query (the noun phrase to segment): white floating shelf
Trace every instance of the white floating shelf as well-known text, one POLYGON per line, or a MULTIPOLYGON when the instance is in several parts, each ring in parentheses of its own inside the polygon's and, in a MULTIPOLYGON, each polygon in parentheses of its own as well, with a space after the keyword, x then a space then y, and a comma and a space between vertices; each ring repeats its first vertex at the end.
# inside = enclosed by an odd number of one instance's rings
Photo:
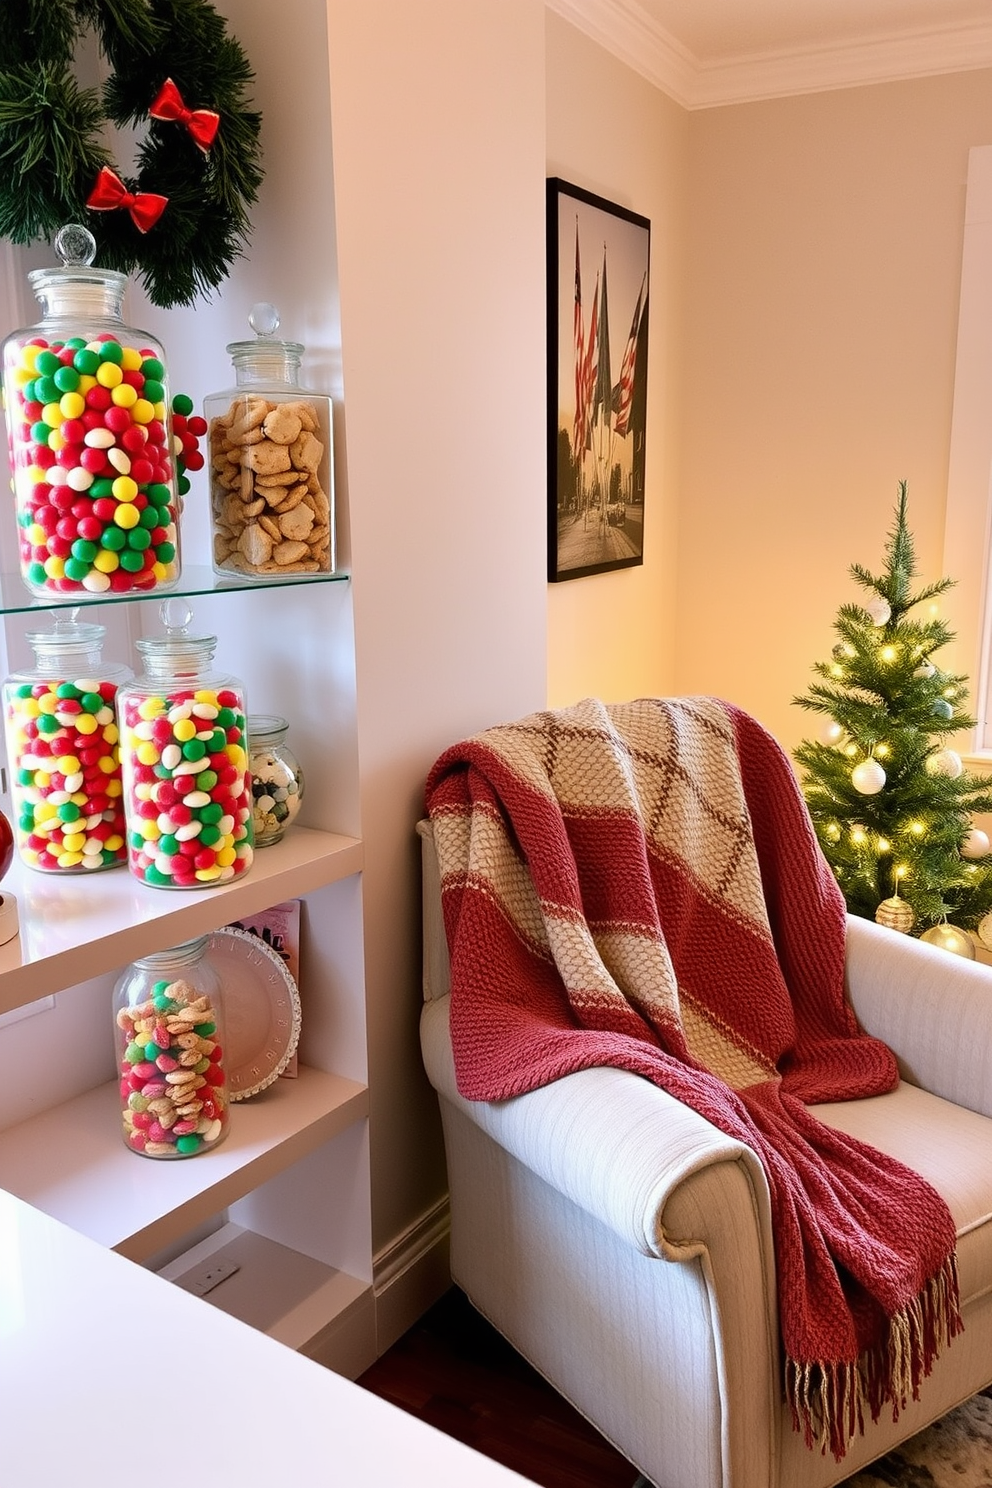
POLYGON ((207 933, 219 926, 351 876, 362 868, 362 845, 359 839, 293 825, 281 841, 257 851, 247 874, 219 887, 200 890, 159 889, 141 884, 125 867, 79 875, 51 875, 29 869, 16 859, 0 884, 0 893, 16 897, 20 934, 0 947, 0 1014, 96 976, 120 969, 133 959, 207 933))
POLYGON ((111 1082, 7 1130, 0 1148, 0 1187, 85 1235, 137 1262, 148 1259, 368 1115, 368 1088, 354 1081, 302 1066, 296 1079, 280 1078, 258 1096, 232 1106, 229 1134, 216 1149, 188 1159, 153 1160, 128 1150, 120 1134, 120 1106, 117 1083, 111 1082))

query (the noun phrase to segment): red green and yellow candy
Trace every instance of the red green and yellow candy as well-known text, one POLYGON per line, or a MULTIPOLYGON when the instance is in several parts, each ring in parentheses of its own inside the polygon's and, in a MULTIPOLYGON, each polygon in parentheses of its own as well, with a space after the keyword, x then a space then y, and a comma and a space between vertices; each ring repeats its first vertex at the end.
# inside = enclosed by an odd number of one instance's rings
POLYGON ((190 487, 185 471, 203 468, 199 439, 207 432, 204 419, 192 416, 192 400, 181 393, 172 398, 170 419, 163 365, 155 351, 128 346, 111 336, 89 341, 80 336, 50 341, 40 335, 22 343, 9 343, 4 378, 13 484, 17 500, 21 570, 26 583, 35 591, 92 595, 150 591, 178 578, 177 538, 178 500, 190 487))

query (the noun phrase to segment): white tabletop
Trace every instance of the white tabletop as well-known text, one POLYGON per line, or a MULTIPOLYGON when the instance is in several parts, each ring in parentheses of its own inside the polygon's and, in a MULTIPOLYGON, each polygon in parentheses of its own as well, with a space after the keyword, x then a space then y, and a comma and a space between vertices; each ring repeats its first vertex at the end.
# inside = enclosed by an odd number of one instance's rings
POLYGON ((422 1488, 512 1488, 527 1481, 346 1380, 0 1190, 0 1483, 21 1488, 50 1488, 62 1482, 77 1488, 132 1488, 151 1483, 214 1483, 220 1488, 422 1488))

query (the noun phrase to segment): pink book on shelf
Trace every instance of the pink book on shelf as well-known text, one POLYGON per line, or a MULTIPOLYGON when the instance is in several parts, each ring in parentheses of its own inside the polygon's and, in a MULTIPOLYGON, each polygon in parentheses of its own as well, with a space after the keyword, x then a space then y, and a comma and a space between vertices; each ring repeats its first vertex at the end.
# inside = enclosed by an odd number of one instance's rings
MULTIPOLYGON (((232 928, 240 929, 259 936, 274 951, 282 958, 299 988, 299 975, 301 904, 298 898, 273 905, 253 915, 248 915, 231 923, 232 928)), ((297 1055, 295 1051, 281 1077, 290 1078, 297 1076, 298 1066, 297 1055)))

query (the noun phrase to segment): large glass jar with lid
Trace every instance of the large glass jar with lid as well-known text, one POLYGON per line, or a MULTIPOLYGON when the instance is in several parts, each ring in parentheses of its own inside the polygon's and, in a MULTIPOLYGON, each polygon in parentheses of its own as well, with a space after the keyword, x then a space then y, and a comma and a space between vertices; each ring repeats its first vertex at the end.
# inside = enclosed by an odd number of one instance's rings
POLYGON ((230 1104, 225 1061, 222 986, 210 959, 207 936, 138 959, 127 968, 116 985, 113 1000, 113 1027, 118 1068, 123 1140, 130 1149, 150 1158, 171 1159, 191 1157, 216 1147, 228 1132, 230 1104))
POLYGON ((279 313, 270 304, 258 303, 248 318, 257 339, 229 344, 237 385, 204 399, 204 413, 208 428, 213 564, 220 576, 235 574, 272 582, 274 576, 287 579, 334 572, 335 558, 331 401, 327 395, 306 391, 298 381, 304 345, 275 337, 279 313))
POLYGON ((170 589, 180 573, 178 482, 170 422, 170 395, 164 352, 152 335, 124 324, 122 311, 127 276, 92 266, 94 239, 85 228, 63 227, 54 241, 61 265, 34 270, 28 277, 44 312, 38 324, 13 332, 2 345, 2 378, 17 521, 20 573, 30 592, 48 598, 71 595, 83 601, 170 589))
POLYGON ((31 868, 54 873, 77 873, 113 867, 127 862, 116 699, 119 686, 134 675, 127 665, 102 660, 105 626, 59 617, 51 629, 27 631, 26 638, 34 651, 35 665, 12 674, 2 683, 4 722, 17 848, 22 861, 31 868))
POLYGON ((254 853, 252 806, 244 689, 239 679, 213 670, 216 636, 190 634, 191 611, 177 598, 163 603, 164 635, 141 637, 135 642, 144 671, 120 689, 117 697, 121 737, 120 747, 130 870, 140 881, 157 887, 196 890, 229 881, 250 869, 254 853))

